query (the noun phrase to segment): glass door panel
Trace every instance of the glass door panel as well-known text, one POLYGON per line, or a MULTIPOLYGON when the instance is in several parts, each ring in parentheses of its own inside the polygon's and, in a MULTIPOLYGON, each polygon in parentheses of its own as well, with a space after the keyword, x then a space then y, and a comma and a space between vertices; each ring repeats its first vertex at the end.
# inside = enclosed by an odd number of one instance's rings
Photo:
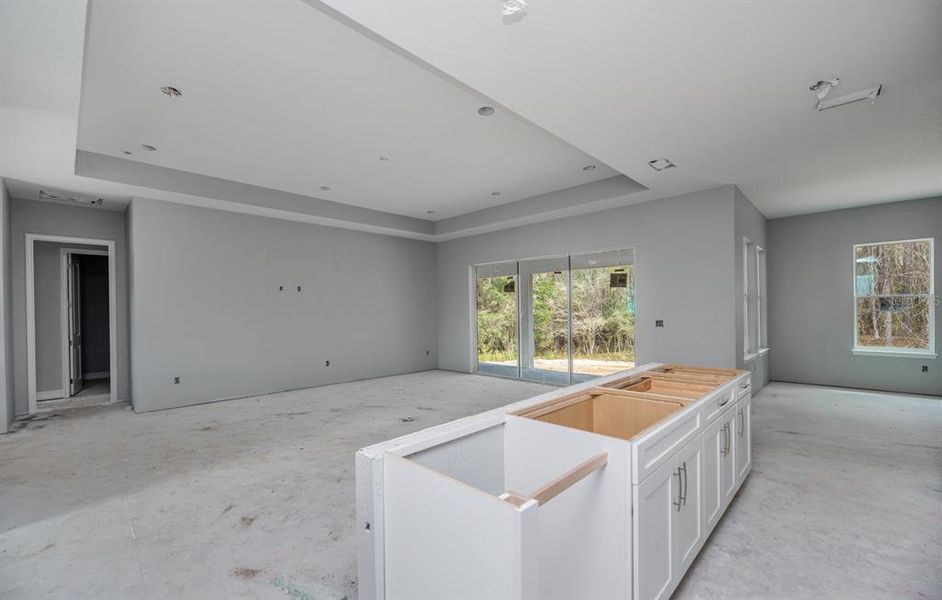
POLYGON ((488 265, 476 267, 477 366, 477 372, 508 377, 519 377, 518 343, 517 282, 517 262, 488 265))
POLYGON ((526 379, 549 383, 566 385, 570 382, 569 309, 569 281, 568 257, 520 262, 520 280, 525 287, 521 291, 522 333, 521 356, 521 376, 526 379))
POLYGON ((633 368, 636 360, 635 343, 635 315, 633 250, 618 251, 572 257, 572 328, 573 382, 579 382, 633 368))

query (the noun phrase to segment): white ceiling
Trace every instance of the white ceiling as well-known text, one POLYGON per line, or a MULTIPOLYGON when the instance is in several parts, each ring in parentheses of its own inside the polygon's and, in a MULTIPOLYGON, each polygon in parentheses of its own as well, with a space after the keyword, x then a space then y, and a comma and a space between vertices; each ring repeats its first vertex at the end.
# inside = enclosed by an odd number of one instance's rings
MULTIPOLYGON (((329 2, 351 16, 343 16, 316 0, 263 3, 92 2, 89 83, 81 108, 104 125, 79 124, 88 8, 83 0, 0 1, 0 172, 16 197, 34 198, 40 189, 104 198, 115 208, 138 196, 430 240, 447 239, 426 221, 464 214, 488 230, 735 183, 770 217, 942 194, 942 5, 938 2, 555 2, 531 0, 527 17, 509 26, 502 23, 498 1, 439 1, 329 2), (838 95, 880 82, 886 84, 880 99, 818 114, 808 84, 834 75, 843 79, 838 95), (625 177, 620 197, 599 196, 613 170, 582 171, 587 152, 651 189, 644 190, 625 177), (314 113, 340 115, 357 110, 347 138, 339 125, 314 118, 314 113), (115 87, 101 94, 91 79, 96 69, 128 69, 121 78, 99 73, 115 87), (673 159, 679 168, 655 174, 645 163, 661 155, 673 159), (142 142, 159 146, 158 153, 125 156, 119 151, 142 142), (185 96, 175 103, 155 90, 167 82, 183 88, 185 96), (260 185, 269 202, 255 201, 259 188, 217 185, 226 178, 260 185), (78 170, 79 146, 120 159, 85 152, 96 169, 78 170), (489 96, 499 114, 485 119, 473 112, 489 96), (554 194, 553 190, 590 181, 602 187, 554 194), (215 175, 187 188, 183 171, 215 175), (109 27, 116 39, 95 41, 98 27, 109 27), (278 194, 264 187, 303 189, 302 195, 278 194), (354 204, 390 211, 369 215, 354 204), (117 31, 107 17, 125 14, 117 31), (349 106, 329 101, 343 92, 349 106), (307 20, 320 34, 307 36, 307 20), (330 185, 330 194, 309 190, 330 185)), ((473 229, 449 231, 451 238, 472 233, 473 229)))
POLYGON ((236 2, 93 2, 91 6, 78 144, 82 150, 423 219, 438 220, 613 176, 618 173, 582 152, 503 109, 488 117, 478 116, 477 109, 491 101, 419 65, 300 0, 273 2, 265 0, 236 2), (173 100, 158 91, 163 84, 179 87, 184 96, 173 100), (143 152, 141 144, 157 146, 157 152, 143 152), (594 171, 583 171, 586 164, 598 165, 594 171))
POLYGON ((559 2, 532 0, 524 19, 506 25, 496 1, 391 0, 383 2, 327 0, 328 4, 364 26, 652 189, 637 196, 648 199, 734 183, 769 217, 773 217, 941 194, 942 184, 942 3, 925 1, 559 2), (884 92, 873 106, 865 102, 818 113, 808 85, 834 76, 843 80, 834 96, 885 82, 884 92), (657 174, 646 165, 648 159, 670 157, 678 168, 657 174))

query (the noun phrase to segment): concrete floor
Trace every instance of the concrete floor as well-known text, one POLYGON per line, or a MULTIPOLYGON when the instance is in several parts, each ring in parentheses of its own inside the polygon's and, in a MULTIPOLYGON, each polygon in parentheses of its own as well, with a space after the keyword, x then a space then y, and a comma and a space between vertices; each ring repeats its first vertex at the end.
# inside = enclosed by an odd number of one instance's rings
MULTIPOLYGON (((325 600, 355 597, 353 454, 358 447, 553 389, 530 383, 434 371, 139 415, 120 405, 47 413, 20 424, 17 432, 0 438, 0 598, 118 598, 173 599, 294 598, 325 600)), ((942 400, 786 384, 771 384, 754 399, 754 470, 683 582, 674 598, 942 598, 942 400)))

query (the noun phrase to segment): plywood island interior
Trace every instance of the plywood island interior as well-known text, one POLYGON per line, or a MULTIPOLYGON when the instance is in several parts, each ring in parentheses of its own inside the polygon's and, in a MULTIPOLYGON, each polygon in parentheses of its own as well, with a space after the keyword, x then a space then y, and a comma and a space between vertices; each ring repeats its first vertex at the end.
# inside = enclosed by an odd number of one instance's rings
POLYGON ((572 386, 364 448, 356 454, 359 596, 364 600, 521 599, 657 599, 670 597, 751 469, 751 381, 746 371, 651 363, 634 369, 572 386))

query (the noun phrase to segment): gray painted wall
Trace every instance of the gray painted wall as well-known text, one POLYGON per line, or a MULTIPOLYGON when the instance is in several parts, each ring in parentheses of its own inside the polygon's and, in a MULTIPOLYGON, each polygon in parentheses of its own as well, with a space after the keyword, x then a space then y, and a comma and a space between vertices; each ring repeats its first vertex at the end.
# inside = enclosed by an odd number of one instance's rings
MULTIPOLYGON (((746 364, 744 360, 744 340, 745 318, 742 298, 743 286, 743 237, 748 238, 751 242, 760 246, 768 253, 767 242, 767 219, 738 188, 735 188, 735 230, 733 251, 734 255, 735 275, 732 300, 735 311, 735 320, 736 368, 751 370, 754 392, 768 383, 771 353, 766 353, 754 359, 752 363, 746 364)), ((767 285, 763 293, 767 296, 768 292, 767 285)), ((767 313, 764 318, 768 319, 767 313)))
MULTIPOLYGON (((935 237, 934 259, 936 295, 942 282, 942 197, 771 220, 768 226, 768 263, 770 311, 769 336, 773 354, 771 378, 778 380, 912 393, 942 394, 942 361, 935 359, 856 356, 852 355, 854 318, 853 295, 853 244, 928 237, 935 237), (929 366, 929 373, 921 373, 922 364, 929 366)), ((942 343, 942 322, 937 303, 935 317, 936 343, 942 343)))
POLYGON ((15 416, 13 369, 13 336, 11 335, 12 309, 10 222, 10 197, 4 182, 0 177, 0 286, 2 293, 0 297, 0 433, 6 433, 15 416))
MULTIPOLYGON (((34 298, 35 313, 37 393, 57 391, 64 395, 63 384, 63 357, 62 318, 61 261, 60 252, 61 248, 74 248, 106 250, 106 247, 86 246, 74 244, 63 244, 55 242, 36 242, 34 249, 34 281, 35 285, 34 298)), ((100 257, 106 264, 106 271, 104 285, 107 291, 107 257, 100 257)), ((104 370, 108 370, 108 361, 110 357, 106 356, 104 370)), ((105 322, 105 334, 107 343, 108 330, 105 322)), ((107 319, 107 304, 104 315, 107 319)))
POLYGON ((28 413, 26 344, 25 233, 32 233, 112 240, 116 242, 116 295, 118 352, 118 399, 129 400, 129 381, 128 302, 127 285, 128 261, 124 214, 120 212, 26 200, 14 199, 11 204, 11 233, 14 363, 15 404, 17 415, 28 413))
POLYGON ((734 188, 729 186, 597 213, 531 225, 440 243, 438 247, 438 317, 440 368, 468 372, 473 362, 472 281, 469 266, 482 263, 564 254, 574 254, 629 247, 636 248, 637 362, 674 361, 713 366, 731 367, 737 365, 734 336, 736 330, 735 315, 730 303, 734 295, 735 273, 731 241, 734 237, 734 188), (665 328, 655 328, 655 319, 664 319, 665 328))
POLYGON ((437 364, 436 327, 435 244, 142 199, 134 199, 128 219, 133 258, 132 280, 132 394, 135 410, 146 411, 282 390, 431 369, 437 364))

